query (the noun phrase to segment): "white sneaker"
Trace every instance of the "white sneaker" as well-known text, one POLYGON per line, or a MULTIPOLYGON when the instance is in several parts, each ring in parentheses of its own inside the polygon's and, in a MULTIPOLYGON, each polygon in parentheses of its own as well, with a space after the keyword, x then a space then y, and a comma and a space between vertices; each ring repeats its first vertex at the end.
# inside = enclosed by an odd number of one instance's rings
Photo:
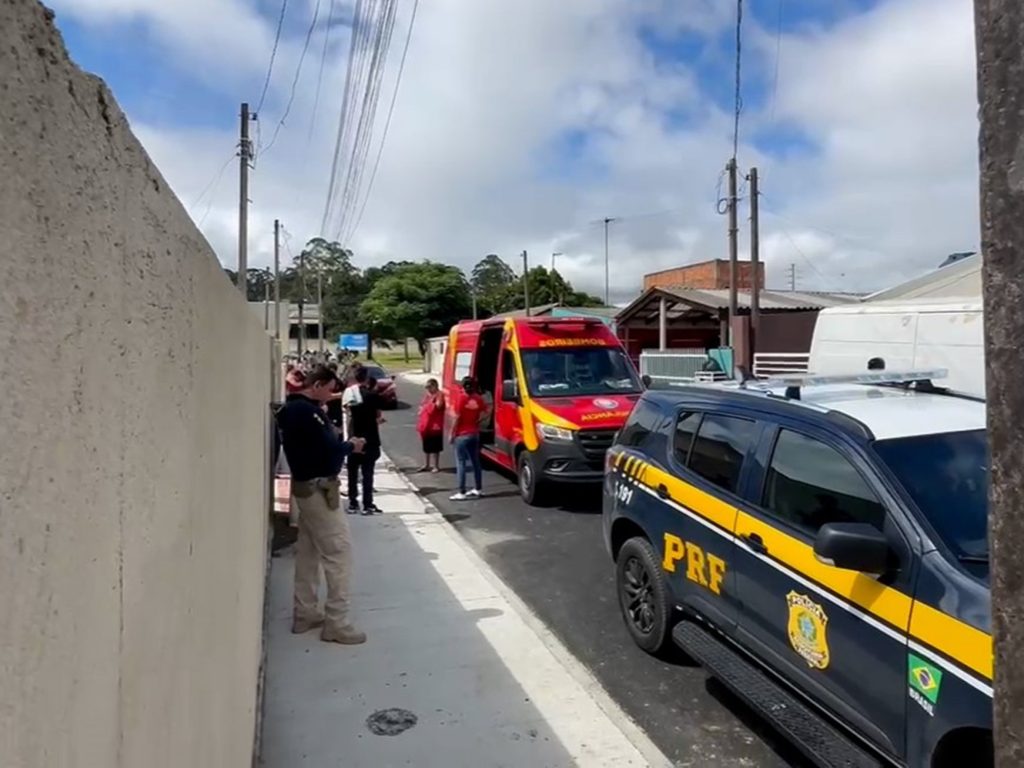
POLYGON ((462 501, 466 500, 470 498, 469 494, 465 494, 460 492, 458 492, 450 496, 450 500, 455 501, 462 501))
POLYGON ((482 491, 475 489, 467 492, 466 497, 469 498, 478 498, 482 496, 482 491))

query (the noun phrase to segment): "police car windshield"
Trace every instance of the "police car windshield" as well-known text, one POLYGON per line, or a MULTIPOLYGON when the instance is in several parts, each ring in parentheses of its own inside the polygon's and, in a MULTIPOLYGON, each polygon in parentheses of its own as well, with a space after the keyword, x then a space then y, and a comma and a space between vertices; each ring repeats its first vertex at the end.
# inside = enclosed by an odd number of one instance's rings
POLYGON ((976 430, 879 441, 873 447, 890 468, 931 525, 961 561, 987 567, 988 466, 989 462, 985 430, 976 430))
POLYGON ((529 392, 534 397, 595 396, 606 394, 627 394, 641 392, 641 387, 631 366, 620 349, 598 348, 561 348, 557 349, 526 350, 522 354, 529 392))

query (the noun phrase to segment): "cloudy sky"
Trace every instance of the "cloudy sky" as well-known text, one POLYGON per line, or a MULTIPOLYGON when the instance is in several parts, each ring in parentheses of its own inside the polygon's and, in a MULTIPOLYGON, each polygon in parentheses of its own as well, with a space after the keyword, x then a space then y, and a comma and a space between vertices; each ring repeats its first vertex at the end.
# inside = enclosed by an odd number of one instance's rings
MULTIPOLYGON (((380 170, 358 228, 347 241, 362 267, 395 259, 433 259, 468 267, 492 251, 513 262, 523 248, 544 265, 557 250, 559 269, 580 287, 601 295, 604 280, 603 216, 617 217, 610 229, 613 301, 637 295, 642 273, 726 254, 726 219, 716 212, 723 169, 732 151, 735 3, 726 0, 421 0, 380 170)), ((743 34, 743 104, 738 162, 743 173, 756 164, 762 176, 762 246, 770 287, 787 287, 793 263, 799 289, 873 290, 934 267, 950 252, 977 249, 977 114, 971 0, 746 0, 743 34)), ((236 255, 238 110, 240 101, 260 101, 282 0, 50 0, 74 60, 107 80, 143 143, 226 265, 236 255)), ((326 25, 332 0, 319 0, 319 16, 287 116, 271 144, 287 106, 317 0, 288 0, 280 45, 259 123, 260 152, 251 184, 251 265, 271 263, 273 218, 283 220, 294 253, 321 228, 344 84, 354 0, 333 0, 333 24, 326 25), (318 100, 321 61, 326 62, 318 100)), ((398 0, 398 16, 382 89, 375 141, 379 141, 414 1, 398 0)), ((747 201, 741 202, 741 254, 747 253, 747 201)))

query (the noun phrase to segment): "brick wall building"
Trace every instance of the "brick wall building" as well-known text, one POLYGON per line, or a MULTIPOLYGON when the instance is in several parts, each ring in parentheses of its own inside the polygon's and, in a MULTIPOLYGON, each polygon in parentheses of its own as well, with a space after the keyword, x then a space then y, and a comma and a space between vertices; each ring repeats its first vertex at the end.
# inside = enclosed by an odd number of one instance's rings
MULTIPOLYGON (((725 259, 716 259, 661 271, 645 275, 643 287, 644 291, 656 287, 668 287, 706 289, 729 289, 729 262, 725 259)), ((739 290, 748 291, 752 288, 753 266, 751 262, 742 260, 738 262, 739 272, 739 290)), ((765 283, 765 268, 762 261, 758 266, 758 286, 763 290, 765 283)))

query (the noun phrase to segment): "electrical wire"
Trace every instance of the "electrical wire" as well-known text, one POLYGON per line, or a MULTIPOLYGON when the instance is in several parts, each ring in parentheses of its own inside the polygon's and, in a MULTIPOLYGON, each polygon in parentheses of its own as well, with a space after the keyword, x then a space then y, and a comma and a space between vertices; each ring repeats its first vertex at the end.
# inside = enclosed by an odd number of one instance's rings
POLYGON ((238 157, 238 152, 236 149, 225 161, 218 171, 213 175, 202 191, 189 206, 188 210, 192 212, 209 193, 216 188, 223 176, 227 168, 234 159, 238 157))
POLYGON ((312 38, 319 16, 321 0, 317 0, 315 5, 312 19, 308 29, 290 89, 289 97, 284 110, 275 128, 270 141, 263 152, 268 152, 275 143, 284 125, 293 105, 305 58, 308 52, 312 38))
POLYGON ((741 88, 742 36, 743 4, 743 0, 737 0, 736 33, 736 57, 735 80, 735 100, 733 146, 732 160, 735 164, 738 152, 740 121, 743 106, 741 88))
POLYGON ((320 63, 313 105, 308 138, 312 140, 315 129, 323 78, 328 50, 331 36, 335 6, 335 0, 330 0, 328 15, 324 36, 324 43, 320 63))
POLYGON ((271 80, 276 57, 282 33, 288 2, 288 0, 282 0, 282 3, 268 69, 260 98, 255 111, 257 116, 262 109, 269 87, 271 80))
POLYGON ((774 123, 780 72, 783 19, 783 6, 784 0, 777 0, 778 4, 778 15, 776 35, 776 48, 771 102, 770 121, 774 123))
POLYGON ((349 165, 342 199, 340 216, 335 239, 340 241, 354 211, 360 188, 372 137, 386 59, 394 24, 397 0, 385 0, 381 10, 381 21, 378 25, 372 56, 370 61, 360 118, 353 144, 353 152, 349 165))
POLYGON ((351 240, 358 230, 370 198, 381 160, 384 147, 392 120, 395 107, 409 49, 418 8, 419 0, 414 0, 413 7, 397 74, 396 81, 382 135, 370 177, 360 210, 353 226, 345 239, 346 242, 351 240))

